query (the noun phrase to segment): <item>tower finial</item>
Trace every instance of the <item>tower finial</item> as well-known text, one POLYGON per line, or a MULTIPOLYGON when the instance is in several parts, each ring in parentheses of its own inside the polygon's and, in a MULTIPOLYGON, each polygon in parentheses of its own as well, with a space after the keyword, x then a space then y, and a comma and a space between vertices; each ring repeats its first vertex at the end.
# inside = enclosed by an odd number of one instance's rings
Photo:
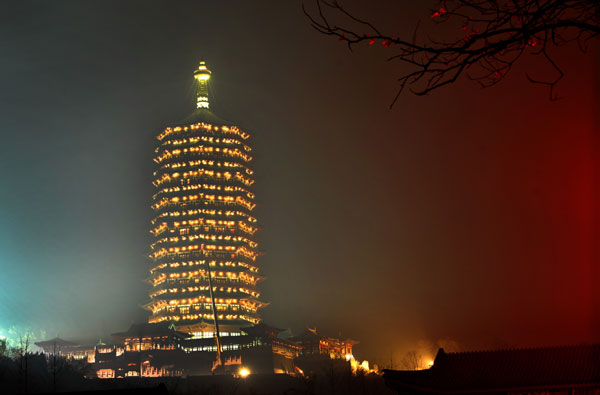
POLYGON ((211 72, 207 67, 204 61, 201 61, 197 69, 194 73, 194 78, 198 81, 197 92, 197 109, 208 109, 209 107, 208 89, 207 85, 210 78, 211 72))

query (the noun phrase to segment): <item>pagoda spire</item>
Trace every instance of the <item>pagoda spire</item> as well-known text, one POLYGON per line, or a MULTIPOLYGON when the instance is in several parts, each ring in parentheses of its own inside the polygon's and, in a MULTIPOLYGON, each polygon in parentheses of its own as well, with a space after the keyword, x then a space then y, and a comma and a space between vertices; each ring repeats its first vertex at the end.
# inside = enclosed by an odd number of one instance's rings
POLYGON ((210 79, 211 71, 207 67, 204 61, 200 61, 198 68, 194 73, 194 77, 198 83, 197 88, 197 109, 209 109, 208 84, 208 80, 210 79))

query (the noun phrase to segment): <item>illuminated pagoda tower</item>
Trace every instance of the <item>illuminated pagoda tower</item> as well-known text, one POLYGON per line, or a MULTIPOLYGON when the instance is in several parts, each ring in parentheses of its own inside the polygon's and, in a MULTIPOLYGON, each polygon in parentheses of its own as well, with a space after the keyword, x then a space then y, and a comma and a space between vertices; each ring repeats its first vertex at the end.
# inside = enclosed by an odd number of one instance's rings
POLYGON ((190 333, 193 339, 212 337, 220 330, 220 336, 239 335, 241 327, 247 327, 261 322, 258 309, 265 305, 258 300, 260 293, 257 285, 261 279, 256 261, 259 254, 254 236, 257 231, 256 220, 252 214, 255 204, 251 188, 253 184, 249 140, 250 135, 213 114, 209 108, 208 84, 211 73, 203 61, 194 74, 197 86, 197 108, 188 118, 167 128, 157 136, 158 145, 155 151, 156 170, 153 183, 156 188, 152 207, 155 212, 151 232, 154 236, 150 257, 152 261, 148 282, 152 285, 149 303, 143 307, 151 311, 148 323, 173 322, 179 331, 190 333), (219 320, 214 320, 214 310, 219 320))

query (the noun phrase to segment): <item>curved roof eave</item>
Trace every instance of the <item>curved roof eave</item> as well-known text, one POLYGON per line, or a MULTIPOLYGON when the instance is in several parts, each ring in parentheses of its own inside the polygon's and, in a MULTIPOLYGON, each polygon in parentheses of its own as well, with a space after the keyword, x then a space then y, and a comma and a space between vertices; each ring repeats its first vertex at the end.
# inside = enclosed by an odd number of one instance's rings
POLYGON ((168 126, 184 126, 198 123, 202 122, 211 124, 232 126, 234 124, 221 118, 213 113, 207 109, 196 109, 196 110, 178 122, 173 123, 168 126))

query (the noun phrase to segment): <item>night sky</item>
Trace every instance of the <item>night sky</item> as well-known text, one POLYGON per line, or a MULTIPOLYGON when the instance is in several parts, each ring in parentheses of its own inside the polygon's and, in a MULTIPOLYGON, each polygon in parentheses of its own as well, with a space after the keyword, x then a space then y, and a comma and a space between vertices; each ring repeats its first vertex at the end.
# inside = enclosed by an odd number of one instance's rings
MULTIPOLYGON (((149 258, 154 138, 164 127, 185 117, 195 106, 193 71, 201 59, 212 69, 212 110, 252 134, 260 235, 263 300, 272 303, 262 312, 266 323, 297 333, 309 325, 325 335, 358 339, 357 356, 387 362, 414 348, 425 354, 439 344, 455 350, 600 342, 600 239, 600 170, 598 48, 583 56, 574 48, 554 52, 567 74, 558 88, 563 100, 550 103, 546 89, 525 82, 525 70, 548 76, 548 67, 527 56, 499 86, 484 90, 465 80, 423 98, 404 93, 391 111, 388 107, 397 89, 398 66, 384 61, 390 49, 361 47, 350 53, 345 45, 312 30, 297 1, 217 2, 185 1, 17 1, 0 3, 0 183, 0 332, 15 326, 45 331, 49 337, 105 339, 148 316, 139 306, 147 302, 149 258)), ((360 9, 401 33, 413 29, 420 14, 423 28, 430 26, 428 11, 406 2, 379 1, 380 5, 397 4, 391 12, 360 9)))

